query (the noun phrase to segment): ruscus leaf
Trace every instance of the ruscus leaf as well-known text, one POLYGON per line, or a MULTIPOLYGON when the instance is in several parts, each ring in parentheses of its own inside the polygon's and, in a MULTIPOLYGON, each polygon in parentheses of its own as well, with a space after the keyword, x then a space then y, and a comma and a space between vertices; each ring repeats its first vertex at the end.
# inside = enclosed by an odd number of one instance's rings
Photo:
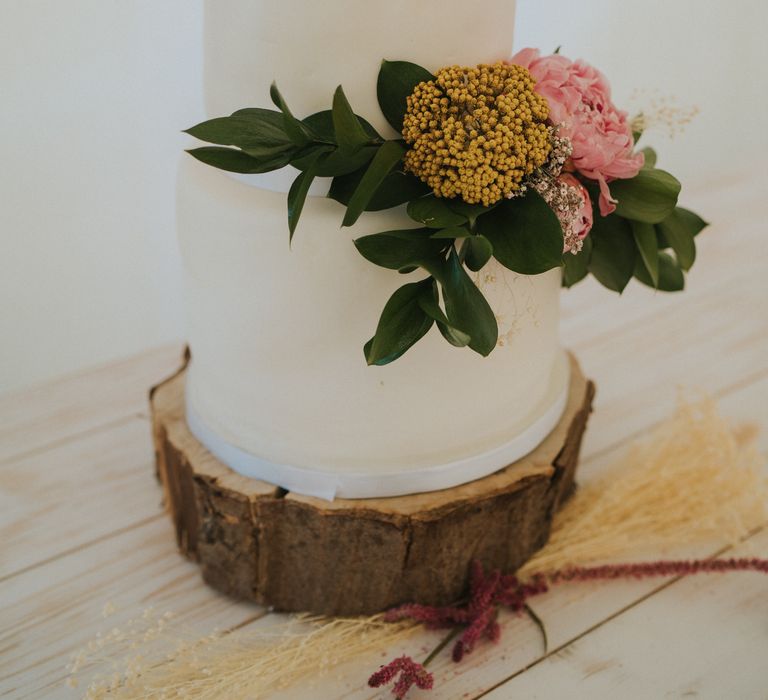
POLYGON ((685 280, 684 274, 677 263, 672 256, 663 251, 658 251, 658 263, 659 275, 657 284, 652 280, 641 260, 637 260, 634 272, 635 277, 642 283, 646 285, 662 291, 672 292, 684 290, 685 280))
POLYGON ((368 135, 352 109, 340 84, 334 93, 332 114, 335 138, 340 150, 347 153, 354 153, 370 142, 368 135))
POLYGON ((476 224, 477 231, 485 236, 493 246, 494 256, 500 263, 509 269, 522 274, 539 274, 561 265, 564 244, 562 228, 556 215, 539 194, 531 189, 525 196, 505 200, 488 213, 478 218, 476 224))
POLYGON ((610 182, 611 195, 617 200, 616 213, 624 218, 654 224, 663 221, 675 208, 680 190, 680 183, 671 175, 665 171, 653 168, 642 168, 635 177, 628 179, 620 179, 610 182))
POLYGON ((478 271, 483 268, 493 255, 493 247, 489 240, 483 236, 478 234, 465 239, 463 249, 465 265, 472 271, 478 271))
POLYGON ((495 347, 498 340, 498 326, 495 316, 486 299, 467 273, 460 262, 456 250, 452 248, 439 279, 443 288, 447 316, 451 324, 469 335, 471 339, 468 347, 486 357, 495 347))
POLYGON ((293 115, 274 81, 270 88, 270 96, 273 102, 279 109, 283 115, 285 130, 289 138, 298 146, 304 146, 312 140, 312 134, 305 124, 293 116, 293 115))
POLYGON ((562 282, 564 287, 569 288, 573 286, 585 278, 589 272, 588 268, 591 257, 592 247, 592 241, 590 236, 584 239, 581 251, 577 253, 565 252, 563 255, 563 275, 562 282))
MULTIPOLYGON (((376 189, 371 198, 365 207, 365 211, 378 211, 395 207, 427 194, 429 190, 428 186, 411 174, 403 172, 401 168, 396 168, 389 172, 376 189)), ((328 196, 344 205, 348 205, 351 198, 368 168, 364 167, 352 173, 334 178, 328 196)))
POLYGON ((349 201, 342 225, 351 226, 356 222, 389 172, 394 168, 401 159, 405 152, 403 146, 395 141, 387 141, 379 148, 354 192, 349 201))
POLYGON ((633 275, 637 253, 635 242, 628 221, 615 214, 604 217, 595 214, 593 227, 589 235, 592 240, 592 251, 589 264, 589 270, 604 287, 621 293, 633 275))
POLYGON ((311 164, 296 177, 290 188, 287 199, 289 232, 289 242, 291 241, 300 217, 311 184, 315 177, 319 164, 327 154, 330 147, 326 147, 327 151, 321 151, 317 152, 311 164))
POLYGON ((658 285, 659 270, 658 269, 658 248, 656 235, 653 224, 635 221, 630 222, 632 232, 642 263, 645 267, 654 286, 658 285))
POLYGON ((406 284, 395 291, 386 304, 382 312, 374 335, 364 348, 367 364, 372 365, 382 365, 390 363, 401 356, 430 330, 434 320, 425 313, 419 304, 419 296, 431 287, 432 279, 428 278, 419 282, 406 284))
POLYGON ((449 227, 461 225, 467 221, 466 216, 454 212, 449 206, 446 200, 438 198, 433 195, 429 195, 409 202, 407 209, 407 213, 414 220, 422 224, 431 228, 442 229, 449 227))
POLYGON ((403 120, 406 109, 406 99, 413 91, 417 84, 435 79, 433 75, 425 69, 415 64, 404 61, 388 61, 384 60, 381 65, 377 81, 377 96, 380 107, 387 121, 399 134, 402 130, 403 120))
POLYGON ((257 174, 279 169, 287 165, 291 155, 287 152, 279 154, 270 159, 257 159, 240 150, 217 146, 208 146, 188 150, 187 152, 198 160, 206 164, 226 171, 247 174, 257 174))
POLYGON ((434 281, 430 290, 425 290, 419 297, 419 303, 421 307, 435 322, 444 338, 452 345, 456 347, 466 347, 471 341, 470 336, 452 325, 439 305, 439 298, 437 285, 434 281))
POLYGON ((364 236, 355 240, 354 244, 361 255, 371 262, 379 266, 400 271, 413 271, 421 262, 436 257, 446 246, 446 242, 430 238, 430 229, 417 229, 393 230, 364 236))

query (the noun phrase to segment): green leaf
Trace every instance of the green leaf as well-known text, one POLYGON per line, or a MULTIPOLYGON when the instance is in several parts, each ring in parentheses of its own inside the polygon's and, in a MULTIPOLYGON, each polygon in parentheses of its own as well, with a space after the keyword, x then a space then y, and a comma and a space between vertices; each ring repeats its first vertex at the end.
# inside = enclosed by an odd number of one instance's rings
MULTIPOLYGON (((334 129, 332 110, 323 110, 305 118, 301 121, 315 135, 315 144, 307 148, 292 159, 291 165, 301 170, 305 169, 311 161, 311 156, 315 149, 321 148, 323 144, 336 144, 336 139, 334 129)), ((365 146, 353 154, 343 153, 339 150, 334 151, 326 158, 321 163, 316 176, 321 177, 334 177, 358 171, 366 165, 375 156, 378 145, 365 146)), ((362 117, 356 116, 365 131, 369 141, 373 142, 382 140, 375 129, 362 117)))
MULTIPOLYGON (((709 224, 703 220, 700 216, 691 211, 681 207, 676 207, 675 211, 678 219, 690 233, 694 238, 709 224)), ((659 226, 655 226, 658 245, 659 249, 667 249, 673 247, 659 226)))
POLYGON ((498 338, 498 328, 495 316, 486 299, 469 276, 461 263, 455 250, 451 247, 451 252, 439 278, 443 288, 447 316, 451 324, 470 336, 469 348, 486 357, 495 348, 498 338))
POLYGON ((469 237, 465 241, 462 248, 464 262, 469 269, 473 271, 480 271, 493 255, 493 247, 489 240, 480 234, 469 237))
POLYGON ((355 153, 370 141, 367 133, 353 111, 340 84, 334 93, 332 115, 336 142, 343 153, 355 153))
POLYGON ((469 204, 458 198, 445 200, 450 209, 456 213, 462 215, 472 226, 477 218, 491 211, 498 204, 494 204, 486 207, 480 204, 469 204))
POLYGON ((278 128, 282 130, 283 124, 283 114, 279 111, 264 108, 256 107, 254 108, 242 108, 237 110, 230 115, 233 117, 240 117, 244 116, 249 117, 260 118, 270 121, 278 128))
POLYGON ((592 252, 589 264, 589 271, 607 288, 621 293, 633 275, 637 255, 637 251, 631 229, 628 221, 614 214, 604 217, 600 216, 596 213, 594 219, 594 223, 589 236, 592 240, 592 252))
POLYGON ((435 79, 433 75, 425 69, 415 64, 403 61, 389 61, 383 60, 381 66, 377 81, 377 96, 381 110, 388 122, 399 134, 402 130, 403 119, 406 109, 406 99, 413 91, 417 84, 435 79))
POLYGON ((659 276, 657 285, 654 283, 645 267, 639 259, 636 264, 634 274, 637 279, 644 284, 662 291, 680 291, 684 289, 685 281, 684 274, 672 256, 665 252, 659 250, 658 255, 658 262, 659 276))
POLYGON ((678 222, 688 230, 693 237, 696 237, 703 229, 709 225, 708 223, 695 213, 682 207, 676 207, 675 212, 678 222))
MULTIPOLYGON (((333 177, 356 171, 367 164, 375 156, 378 146, 367 146, 352 154, 345 153, 338 149, 333 150, 321 163, 316 174, 319 177, 333 177)), ((291 160, 290 164, 300 170, 304 170, 312 163, 314 154, 321 149, 328 148, 326 144, 318 143, 307 148, 291 160)))
POLYGON ((563 287, 570 288, 586 277, 589 271, 588 268, 591 256, 592 248, 592 242, 591 237, 584 238, 582 249, 577 253, 565 252, 563 255, 563 287))
POLYGON ((307 168, 296 177, 291 186, 288 195, 287 201, 289 233, 289 242, 291 242, 297 225, 311 184, 315 177, 319 164, 330 149, 330 147, 326 147, 326 151, 320 151, 314 156, 314 160, 307 168))
MULTIPOLYGON (((332 110, 323 110, 305 117, 302 122, 314 135, 316 140, 332 144, 336 143, 335 131, 332 110)), ((359 115, 355 115, 357 119, 360 123, 369 139, 373 141, 383 139, 369 122, 359 115)))
POLYGON ((270 88, 270 95, 273 103, 282 111, 285 131, 289 138, 298 146, 304 146, 312 140, 312 134, 305 124, 294 117, 278 89, 276 83, 273 82, 270 88))
MULTIPOLYGON (((427 194, 431 189, 413 175, 404 172, 399 168, 393 170, 387 174, 365 207, 365 211, 379 211, 395 207, 427 194)), ((348 205, 351 198, 365 174, 368 167, 364 167, 352 173, 334 178, 328 196, 344 205, 348 205)))
POLYGON ((654 286, 657 286, 659 277, 658 262, 659 258, 657 240, 653 224, 635 221, 631 221, 630 223, 633 236, 640 256, 640 260, 645 267, 654 286))
POLYGON ((662 237, 674 251, 680 267, 684 270, 689 270, 695 261, 696 253, 693 228, 691 228, 691 218, 687 214, 693 213, 681 214, 677 208, 664 221, 660 222, 657 226, 662 237))
POLYGON ((434 320, 444 338, 452 345, 459 347, 466 347, 471 341, 470 336, 452 325, 439 305, 439 298, 437 285, 434 280, 430 290, 425 290, 419 297, 419 304, 424 312, 434 320))
POLYGON ((617 214, 625 218, 650 223, 658 223, 663 220, 674 210, 680 190, 680 183, 671 175, 665 171, 653 168, 642 168, 635 177, 628 179, 620 179, 610 182, 611 195, 618 201, 616 210, 617 214))
POLYGON ((230 172, 249 174, 263 173, 279 169, 287 165, 291 155, 287 152, 279 154, 270 159, 258 159, 251 156, 242 151, 218 146, 210 146, 191 149, 186 152, 206 164, 230 172))
POLYGON ((417 229, 395 230, 364 236, 355 240, 354 243, 361 255, 371 262, 379 266, 390 269, 412 271, 424 260, 437 256, 446 247, 446 242, 429 238, 430 230, 425 228, 417 229))
POLYGON ((436 198, 433 194, 425 197, 409 202, 407 208, 408 215, 414 220, 431 228, 442 229, 462 224, 468 221, 466 217, 451 210, 445 199, 436 198))
POLYGON ((657 157, 656 151, 650 147, 646 147, 640 150, 644 154, 645 158, 643 167, 652 169, 656 167, 657 157))
POLYGON ((386 176, 400 161, 405 151, 402 145, 395 141, 387 141, 379 148, 349 201, 342 225, 347 226, 353 225, 365 209, 366 205, 369 203, 377 189, 382 183, 386 176))
POLYGON ((462 226, 452 226, 447 228, 441 229, 431 233, 431 237, 434 239, 459 239, 466 238, 473 235, 469 228, 462 226))
POLYGON ((557 216, 538 193, 530 189, 524 197, 505 200, 494 209, 477 220, 476 229, 491 241, 496 259, 507 268, 522 274, 535 275, 561 265, 564 244, 562 230, 557 216))
POLYGON ((398 358, 427 333, 433 324, 433 319, 424 312, 419 303, 419 298, 423 292, 431 290, 432 279, 428 278, 419 282, 406 284, 394 292, 383 309, 374 336, 365 347, 366 360, 369 365, 384 365, 398 358))
POLYGON ((187 133, 201 140, 221 145, 236 146, 255 158, 269 159, 285 151, 295 150, 296 146, 288 137, 283 127, 283 119, 281 113, 270 110, 257 110, 253 109, 238 115, 207 120, 185 131, 187 133))

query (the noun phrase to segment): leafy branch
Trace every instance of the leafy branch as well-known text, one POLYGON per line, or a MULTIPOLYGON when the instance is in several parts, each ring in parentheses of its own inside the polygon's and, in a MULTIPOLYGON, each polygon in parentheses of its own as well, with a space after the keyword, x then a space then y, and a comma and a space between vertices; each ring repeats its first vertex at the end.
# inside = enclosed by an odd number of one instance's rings
MULTIPOLYGON (((593 213, 594 223, 581 251, 575 255, 564 253, 563 286, 571 287, 591 273, 605 288, 621 293, 633 277, 643 284, 661 291, 681 291, 685 285, 685 274, 694 263, 696 254, 695 237, 708 225, 701 217, 687 209, 677 206, 680 184, 672 175, 655 167, 657 159, 654 149, 645 148, 645 165, 634 178, 611 182, 611 192, 618 200, 616 211, 606 217, 601 216, 596 206, 593 213)), ((590 188, 593 202, 597 202, 597 194, 589 183, 584 184, 590 188)))
MULTIPOLYGON (((401 139, 384 139, 366 120, 355 113, 340 85, 333 94, 332 108, 298 119, 292 112, 275 83, 269 92, 276 109, 248 108, 194 126, 186 132, 212 145, 190 149, 189 154, 209 165, 236 173, 265 173, 290 165, 299 171, 288 192, 288 230, 292 241, 313 180, 319 177, 332 178, 328 196, 346 207, 341 225, 352 226, 364 212, 402 207, 416 226, 364 236, 353 241, 361 255, 374 264, 404 274, 420 271, 425 278, 401 286, 386 302, 374 334, 363 349, 368 364, 384 365, 400 357, 436 325, 448 343, 488 356, 498 342, 498 325, 489 304, 468 273, 480 271, 492 258, 518 274, 536 275, 561 266, 563 286, 570 287, 591 274, 607 288, 621 293, 632 277, 657 289, 671 292, 684 288, 684 274, 695 261, 695 236, 707 225, 699 216, 676 205, 681 184, 667 172, 656 168, 656 152, 644 147, 645 165, 634 178, 612 181, 611 189, 618 202, 615 213, 603 218, 595 209, 593 227, 579 254, 563 253, 563 232, 556 214, 534 189, 489 207, 436 197, 427 185, 403 168, 406 145, 401 139)), ((393 130, 401 132, 408 99, 418 83, 435 78, 427 69, 404 61, 382 61, 376 87, 380 109, 393 130)), ((596 182, 582 179, 594 203, 599 199, 596 182)))

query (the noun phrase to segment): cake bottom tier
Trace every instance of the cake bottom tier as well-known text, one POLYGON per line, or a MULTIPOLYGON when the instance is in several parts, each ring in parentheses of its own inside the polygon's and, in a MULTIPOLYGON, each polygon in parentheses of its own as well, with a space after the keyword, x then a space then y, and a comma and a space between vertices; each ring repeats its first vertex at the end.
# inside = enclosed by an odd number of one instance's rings
POLYGON ((199 416, 190 401, 186 401, 186 419, 189 430, 206 449, 228 466, 243 476, 265 480, 292 492, 332 500, 336 498, 385 498, 450 488, 485 476, 531 452, 559 422, 565 408, 568 396, 570 365, 564 351, 556 362, 542 398, 530 406, 528 412, 508 423, 509 437, 483 447, 480 451, 455 459, 446 456, 443 462, 421 464, 403 459, 376 464, 374 468, 364 469, 372 460, 361 460, 361 471, 335 470, 328 464, 315 467, 276 463, 242 449, 223 438, 199 416))
POLYGON ((489 476, 450 489, 397 497, 327 501, 292 493, 271 484, 242 476, 220 462, 191 434, 185 418, 185 369, 152 390, 151 403, 158 472, 181 551, 200 563, 205 582, 230 595, 287 610, 334 615, 371 614, 407 601, 440 606, 456 600, 465 590, 470 561, 476 559, 489 568, 513 572, 547 541, 554 512, 571 491, 582 439, 595 391, 571 355, 569 386, 565 408, 557 425, 533 452, 489 476))
POLYGON ((531 276, 514 273, 493 260, 471 278, 487 297, 499 324, 499 344, 488 357, 447 344, 435 327, 396 362, 382 367, 366 365, 362 347, 374 332, 381 308, 398 286, 424 276, 419 271, 406 276, 372 265, 357 252, 352 237, 413 226, 402 208, 366 213, 351 230, 338 228, 343 208, 333 200, 311 197, 305 204, 301 227, 288 248, 284 194, 253 188, 188 158, 180 164, 178 190, 179 241, 182 254, 191 363, 188 369, 186 398, 191 429, 213 453, 245 475, 266 479, 290 490, 321 497, 381 497, 447 487, 488 474, 530 451, 557 422, 567 386, 567 370, 558 336, 560 268, 531 276))

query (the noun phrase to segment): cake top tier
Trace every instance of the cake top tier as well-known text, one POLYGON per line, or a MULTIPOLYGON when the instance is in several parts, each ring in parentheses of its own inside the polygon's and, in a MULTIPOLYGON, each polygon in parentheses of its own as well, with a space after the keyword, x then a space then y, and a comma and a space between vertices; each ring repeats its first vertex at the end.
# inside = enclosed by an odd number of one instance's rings
POLYGON ((322 0, 205 0, 205 97, 208 116, 221 116, 246 106, 272 107, 268 87, 275 80, 295 114, 300 117, 329 107, 335 86, 342 84, 355 112, 369 120, 384 136, 392 133, 381 114, 376 102, 376 79, 382 59, 412 61, 432 70, 451 64, 471 65, 510 57, 516 0, 484 0, 480 2, 453 2, 449 0, 322 0))

